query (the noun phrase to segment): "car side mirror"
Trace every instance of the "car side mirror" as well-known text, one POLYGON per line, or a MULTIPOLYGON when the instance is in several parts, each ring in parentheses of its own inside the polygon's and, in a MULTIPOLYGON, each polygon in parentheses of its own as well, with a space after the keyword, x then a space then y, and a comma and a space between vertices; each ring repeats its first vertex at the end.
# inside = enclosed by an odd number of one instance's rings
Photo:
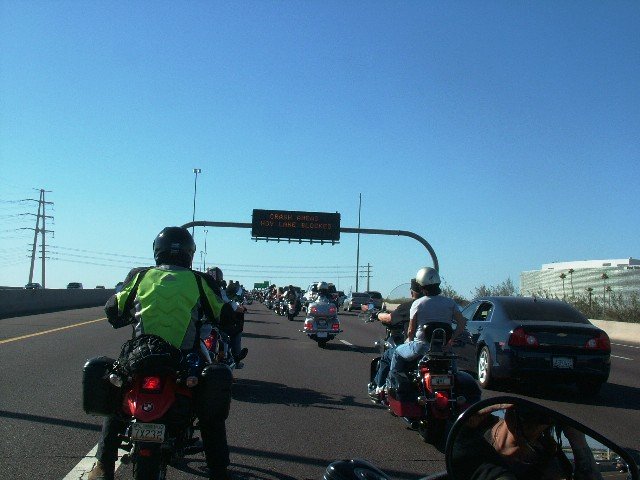
POLYGON ((447 439, 446 452, 447 471, 451 480, 465 480, 471 478, 519 478, 523 476, 586 479, 621 478, 639 480, 638 466, 627 451, 599 433, 555 411, 521 398, 508 396, 501 396, 480 401, 467 409, 454 424, 447 439), (626 477, 614 476, 621 471, 628 472, 626 477))

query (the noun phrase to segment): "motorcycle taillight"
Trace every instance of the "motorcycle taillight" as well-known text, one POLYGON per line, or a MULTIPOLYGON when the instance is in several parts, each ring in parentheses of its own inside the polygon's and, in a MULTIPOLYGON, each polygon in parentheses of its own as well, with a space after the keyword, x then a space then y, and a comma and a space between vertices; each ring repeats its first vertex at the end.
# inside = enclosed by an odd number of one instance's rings
POLYGON ((212 332, 204 341, 206 348, 210 351, 214 351, 217 344, 218 339, 216 334, 212 332))
POLYGON ((143 377, 141 387, 142 391, 153 392, 160 392, 162 389, 162 378, 155 376, 149 376, 147 377, 143 377))
POLYGON ((443 410, 448 408, 449 406, 449 398, 447 394, 440 392, 436 392, 435 399, 435 404, 436 408, 443 410))
POLYGON ((332 330, 336 331, 340 329, 340 324, 336 322, 332 324, 332 330))

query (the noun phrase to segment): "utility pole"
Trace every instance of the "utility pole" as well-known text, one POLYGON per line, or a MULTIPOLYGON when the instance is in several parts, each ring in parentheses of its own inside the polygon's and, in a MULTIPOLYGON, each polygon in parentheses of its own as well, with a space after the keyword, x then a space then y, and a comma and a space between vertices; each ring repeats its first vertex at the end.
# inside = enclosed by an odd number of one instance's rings
POLYGON ((36 225, 34 229, 34 238, 32 250, 29 279, 29 283, 33 283, 33 276, 37 245, 37 241, 38 233, 41 233, 41 242, 42 246, 41 257, 42 262, 41 267, 41 284, 44 289, 46 285, 46 233, 54 233, 51 231, 46 229, 46 217, 51 219, 54 217, 46 215, 45 210, 46 204, 51 205, 54 203, 45 201, 45 193, 51 193, 43 189, 39 189, 40 195, 39 200, 31 199, 26 199, 30 201, 38 201, 38 209, 36 217, 36 225), (42 217, 42 228, 40 228, 40 220, 42 217))
POLYGON ((371 267, 370 263, 367 263, 367 291, 371 290, 370 289, 370 283, 371 271, 371 267))

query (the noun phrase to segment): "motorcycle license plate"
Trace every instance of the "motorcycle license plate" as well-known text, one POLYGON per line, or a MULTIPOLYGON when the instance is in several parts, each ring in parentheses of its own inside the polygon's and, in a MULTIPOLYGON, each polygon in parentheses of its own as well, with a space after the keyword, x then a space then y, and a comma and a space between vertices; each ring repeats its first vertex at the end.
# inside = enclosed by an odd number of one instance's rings
POLYGON ((317 332, 317 337, 320 338, 326 338, 327 336, 327 332, 319 332, 318 334, 317 332))
POLYGON ((452 380, 450 376, 446 375, 439 376, 435 375, 437 376, 431 376, 431 385, 434 386, 451 386, 452 382, 450 381, 452 380))
POLYGON ((165 433, 165 425, 161 424, 143 423, 133 423, 131 426, 131 439, 135 441, 154 442, 160 443, 163 442, 165 433))
POLYGON ((566 357, 553 357, 552 360, 552 364, 553 368, 566 369, 572 369, 574 365, 573 360, 572 358, 566 357))

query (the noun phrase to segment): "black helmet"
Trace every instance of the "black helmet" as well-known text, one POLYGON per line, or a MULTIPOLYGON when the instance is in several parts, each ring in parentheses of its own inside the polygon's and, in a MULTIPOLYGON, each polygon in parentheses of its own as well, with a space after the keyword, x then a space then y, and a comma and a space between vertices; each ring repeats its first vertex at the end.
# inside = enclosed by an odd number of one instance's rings
POLYGON ((164 264, 168 264, 180 266, 187 268, 191 267, 194 254, 196 250, 196 246, 193 238, 187 229, 180 227, 165 227, 157 236, 153 243, 154 257, 157 265, 164 264))

